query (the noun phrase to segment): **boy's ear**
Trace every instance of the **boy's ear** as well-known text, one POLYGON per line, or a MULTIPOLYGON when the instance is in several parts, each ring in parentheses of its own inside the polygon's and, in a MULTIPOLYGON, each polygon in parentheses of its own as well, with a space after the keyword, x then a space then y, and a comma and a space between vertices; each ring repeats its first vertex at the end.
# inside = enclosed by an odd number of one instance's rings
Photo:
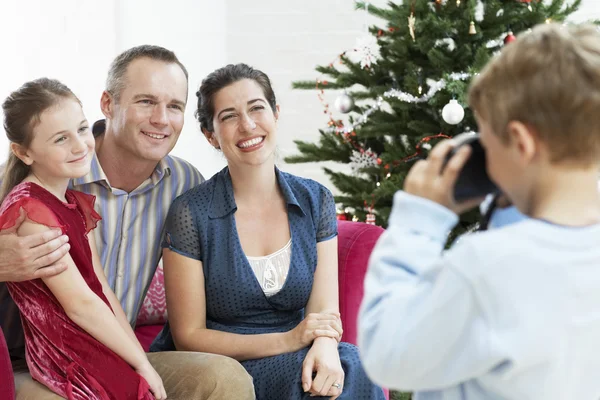
POLYGON ((11 143, 10 146, 12 153, 24 163, 29 166, 33 163, 33 159, 28 155, 27 149, 20 145, 16 143, 11 143))
POLYGON ((507 126, 507 131, 509 138, 509 145, 514 147, 517 152, 518 152, 519 158, 525 164, 529 164, 536 156, 539 149, 538 134, 532 127, 519 121, 510 121, 507 126))
POLYGON ((202 128, 202 132, 208 141, 215 149, 219 150, 220 148, 220 146, 213 132, 208 131, 206 128, 202 128))

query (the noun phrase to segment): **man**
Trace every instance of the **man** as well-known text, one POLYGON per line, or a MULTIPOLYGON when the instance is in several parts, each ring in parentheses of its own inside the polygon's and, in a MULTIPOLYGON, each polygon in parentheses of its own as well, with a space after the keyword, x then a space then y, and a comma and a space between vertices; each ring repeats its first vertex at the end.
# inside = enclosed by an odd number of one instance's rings
MULTIPOLYGON (((182 130, 188 90, 188 73, 173 52, 157 46, 139 46, 121 53, 112 63, 101 99, 101 107, 106 119, 104 132, 96 132, 96 153, 89 174, 72 182, 72 188, 96 196, 96 210, 104 217, 94 232, 98 249, 108 281, 121 303, 129 321, 133 326, 160 257, 162 230, 169 206, 177 196, 204 180, 199 172, 187 162, 168 155, 173 148, 182 130)), ((182 352, 149 353, 148 358, 162 379, 169 399, 253 399, 254 395, 251 378, 237 361, 218 355, 182 352)), ((0 234, 0 281, 17 281, 48 276, 62 272, 67 266, 54 264, 68 251, 68 242, 58 233, 19 238, 14 229, 0 234)), ((15 370, 17 399, 55 399, 60 398, 33 380, 23 367, 23 341, 18 312, 4 284, 0 284, 0 322, 5 333, 15 370)))

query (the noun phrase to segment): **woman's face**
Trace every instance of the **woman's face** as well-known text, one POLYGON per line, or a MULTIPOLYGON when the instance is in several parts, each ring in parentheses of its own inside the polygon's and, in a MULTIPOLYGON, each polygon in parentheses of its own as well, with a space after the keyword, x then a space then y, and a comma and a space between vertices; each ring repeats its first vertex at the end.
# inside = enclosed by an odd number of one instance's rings
POLYGON ((243 79, 223 88, 216 93, 214 99, 214 115, 213 120, 214 132, 205 132, 206 137, 213 146, 222 150, 229 164, 238 165, 260 165, 268 161, 274 162, 274 156, 276 144, 276 129, 279 106, 275 112, 271 109, 260 85, 252 79, 243 79))

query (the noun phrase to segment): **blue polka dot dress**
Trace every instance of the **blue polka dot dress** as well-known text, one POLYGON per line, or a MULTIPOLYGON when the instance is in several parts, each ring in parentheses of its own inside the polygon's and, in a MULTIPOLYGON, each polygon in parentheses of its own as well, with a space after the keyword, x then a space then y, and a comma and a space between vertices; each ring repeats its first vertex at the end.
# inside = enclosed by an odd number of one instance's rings
MULTIPOLYGON (((209 180, 180 196, 171 207, 166 224, 164 246, 187 257, 202 261, 205 281, 207 328, 238 334, 259 334, 290 331, 301 322, 311 292, 317 260, 317 242, 330 240, 338 234, 333 197, 328 190, 316 182, 276 170, 278 184, 287 203, 292 245, 290 267, 285 283, 280 291, 268 297, 264 293, 241 247, 234 219, 236 208, 229 170, 225 168, 209 180)), ((257 400, 315 399, 303 391, 301 377, 302 365, 309 347, 295 352, 241 362, 253 379, 257 400)), ((338 399, 385 399, 383 391, 369 380, 361 365, 356 346, 341 342, 338 348, 345 375, 342 394, 338 399)), ((151 347, 151 351, 166 351, 175 349, 168 322, 151 347)))

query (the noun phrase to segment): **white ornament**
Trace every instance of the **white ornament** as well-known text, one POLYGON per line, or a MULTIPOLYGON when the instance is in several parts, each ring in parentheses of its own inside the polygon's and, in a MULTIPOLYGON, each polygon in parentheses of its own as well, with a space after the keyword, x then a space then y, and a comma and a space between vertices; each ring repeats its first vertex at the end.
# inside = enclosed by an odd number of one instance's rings
POLYGON ((350 165, 352 169, 355 173, 360 171, 361 169, 377 165, 377 156, 370 148, 362 152, 353 150, 350 159, 350 165))
POLYGON ((375 37, 371 35, 367 35, 363 37, 358 38, 354 49, 350 54, 355 62, 359 61, 362 68, 369 67, 373 64, 376 64, 381 57, 380 52, 380 48, 375 37))
POLYGON ((453 98, 447 105, 445 105, 442 111, 442 116, 445 122, 452 125, 456 125, 462 121, 464 117, 464 110, 462 106, 453 98))
POLYGON ((354 103, 353 99, 345 92, 336 98, 336 99, 334 103, 335 108, 340 112, 345 114, 349 112, 352 108, 354 104, 354 103))

